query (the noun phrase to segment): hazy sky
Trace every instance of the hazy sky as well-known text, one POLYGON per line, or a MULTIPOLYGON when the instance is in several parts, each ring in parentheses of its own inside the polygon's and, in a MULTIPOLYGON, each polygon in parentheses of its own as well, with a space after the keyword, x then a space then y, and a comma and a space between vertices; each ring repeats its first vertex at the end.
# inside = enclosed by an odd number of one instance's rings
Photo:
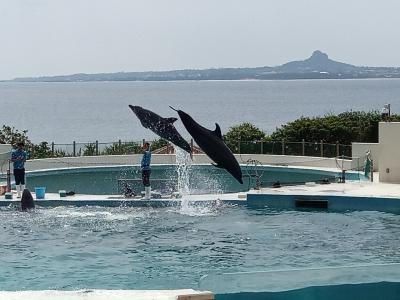
POLYGON ((273 66, 292 60, 304 59, 317 49, 327 53, 333 59, 358 65, 381 66, 400 66, 400 0, 189 0, 0 0, 0 79, 9 79, 17 77, 81 73, 159 70, 194 68, 259 66, 273 66))

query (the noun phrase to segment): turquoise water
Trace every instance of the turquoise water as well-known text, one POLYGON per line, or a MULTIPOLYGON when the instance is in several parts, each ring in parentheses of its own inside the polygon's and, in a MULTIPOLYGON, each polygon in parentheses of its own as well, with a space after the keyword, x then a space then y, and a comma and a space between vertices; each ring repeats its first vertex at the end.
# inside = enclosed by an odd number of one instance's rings
POLYGON ((396 282, 378 282, 380 283, 338 285, 332 286, 317 286, 305 288, 297 290, 281 292, 265 292, 253 293, 249 292, 229 294, 217 294, 215 297, 216 300, 279 300, 321 300, 354 300, 358 299, 367 300, 398 300, 400 296, 400 283, 396 282))
POLYGON ((26 213, 10 208, 0 208, 0 290, 23 290, 56 289, 72 290, 82 288, 117 289, 152 289, 197 288, 201 277, 210 273, 260 271, 290 268, 303 268, 400 262, 400 215, 376 212, 353 212, 341 213, 260 210, 233 206, 214 206, 199 208, 159 208, 134 208, 66 207, 39 209, 26 213))
MULTIPOLYGON (((244 178, 244 184, 240 185, 233 177, 224 170, 216 168, 210 164, 206 165, 193 165, 188 167, 187 172, 189 183, 189 189, 192 194, 202 194, 228 192, 246 191, 255 186, 255 177, 252 175, 262 176, 262 180, 263 186, 271 186, 272 183, 278 180, 283 184, 288 183, 301 183, 319 180, 326 178, 333 179, 339 176, 339 173, 312 169, 304 169, 285 167, 260 167, 242 166, 244 178)), ((49 171, 37 171, 28 173, 27 178, 27 187, 32 190, 36 187, 46 186, 46 192, 57 192, 61 190, 74 191, 81 194, 121 194, 122 183, 118 184, 118 180, 122 179, 135 179, 129 182, 130 186, 137 192, 142 191, 141 174, 139 170, 139 166, 129 166, 97 167, 61 169, 49 171)), ((154 165, 152 168, 151 183, 153 189, 165 192, 177 191, 178 165, 154 165), (166 179, 169 181, 157 181, 157 179, 166 179)), ((346 178, 354 180, 364 180, 364 176, 356 173, 348 173, 346 178)))

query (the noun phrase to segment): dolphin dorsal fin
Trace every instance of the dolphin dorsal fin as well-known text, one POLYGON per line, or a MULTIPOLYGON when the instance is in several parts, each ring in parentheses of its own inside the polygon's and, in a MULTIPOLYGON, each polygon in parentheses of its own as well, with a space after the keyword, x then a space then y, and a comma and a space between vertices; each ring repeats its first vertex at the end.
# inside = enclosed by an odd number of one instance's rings
POLYGON ((222 140, 223 139, 222 136, 220 126, 219 127, 218 123, 214 123, 216 124, 216 129, 214 130, 214 134, 222 140))
POLYGON ((171 118, 165 118, 165 121, 172 124, 176 121, 177 121, 177 118, 173 117, 169 117, 171 118))

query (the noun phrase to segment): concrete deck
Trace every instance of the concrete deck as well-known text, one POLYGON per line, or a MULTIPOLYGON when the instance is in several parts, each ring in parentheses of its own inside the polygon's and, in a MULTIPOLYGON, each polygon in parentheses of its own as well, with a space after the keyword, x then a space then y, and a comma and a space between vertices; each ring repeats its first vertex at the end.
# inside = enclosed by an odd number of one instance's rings
MULTIPOLYGON (((60 197, 59 194, 51 193, 46 193, 45 199, 36 199, 35 193, 32 193, 36 206, 45 207, 68 206, 99 206, 110 207, 129 206, 144 207, 149 206, 154 207, 179 206, 183 200, 187 200, 189 203, 197 205, 205 205, 219 203, 242 204, 246 204, 246 193, 209 194, 205 195, 192 195, 188 198, 175 198, 167 196, 163 196, 160 198, 153 198, 149 200, 145 200, 139 197, 126 198, 126 197, 118 195, 97 195, 77 194, 72 196, 60 197)), ((0 196, 0 206, 10 206, 8 205, 20 206, 20 199, 16 199, 16 194, 14 191, 12 200, 6 200, 4 196, 0 196)))
POLYGON ((190 289, 184 290, 90 290, 68 291, 47 290, 41 291, 0 291, 0 300, 23 300, 27 299, 32 300, 40 300, 44 299, 59 300, 132 300, 136 299, 149 300, 159 299, 160 300, 214 300, 214 295, 210 292, 201 292, 190 289))
MULTIPOLYGON (((353 182, 325 184, 309 183, 304 185, 286 186, 279 188, 263 188, 259 190, 251 190, 246 193, 209 194, 205 195, 191 195, 187 198, 174 198, 170 196, 164 196, 147 200, 138 197, 134 198, 127 198, 117 195, 91 195, 77 194, 73 196, 62 197, 54 193, 46 193, 46 199, 35 199, 35 204, 40 207, 73 206, 97 206, 112 207, 127 206, 144 207, 148 206, 155 207, 180 206, 183 200, 187 201, 192 205, 213 205, 223 203, 237 205, 246 205, 251 208, 264 207, 282 209, 313 208, 322 208, 332 210, 369 210, 400 213, 400 185, 376 182, 354 181, 353 182)), ((0 206, 20 206, 20 201, 14 192, 13 200, 5 200, 4 196, 0 196, 0 206)))
POLYGON ((272 194, 280 195, 284 194, 289 195, 328 195, 337 196, 360 197, 396 198, 400 200, 400 184, 381 183, 377 182, 359 181, 349 181, 345 183, 318 184, 312 183, 307 183, 306 185, 286 186, 279 188, 263 188, 260 190, 251 190, 249 194, 272 194))
POLYGON ((396 213, 400 213, 400 185, 384 183, 359 181, 361 182, 331 183, 333 184, 319 184, 311 183, 299 186, 289 186, 278 188, 264 188, 260 190, 252 190, 247 195, 247 205, 250 207, 263 207, 293 209, 301 207, 320 208, 325 205, 328 210, 370 210, 396 213))

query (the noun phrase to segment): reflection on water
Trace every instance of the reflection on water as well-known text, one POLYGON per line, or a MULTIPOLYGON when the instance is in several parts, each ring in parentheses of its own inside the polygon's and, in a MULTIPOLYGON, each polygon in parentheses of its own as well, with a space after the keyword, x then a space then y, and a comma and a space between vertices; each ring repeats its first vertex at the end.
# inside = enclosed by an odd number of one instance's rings
POLYGON ((217 205, 192 214, 183 214, 181 208, 81 207, 40 208, 26 214, 13 208, 0 208, 0 288, 4 290, 100 288, 107 289, 149 289, 196 288, 200 276, 216 272, 236 272, 290 268, 317 267, 380 263, 400 262, 400 215, 376 212, 357 212, 339 213, 259 210, 223 205, 217 205))

